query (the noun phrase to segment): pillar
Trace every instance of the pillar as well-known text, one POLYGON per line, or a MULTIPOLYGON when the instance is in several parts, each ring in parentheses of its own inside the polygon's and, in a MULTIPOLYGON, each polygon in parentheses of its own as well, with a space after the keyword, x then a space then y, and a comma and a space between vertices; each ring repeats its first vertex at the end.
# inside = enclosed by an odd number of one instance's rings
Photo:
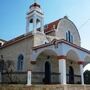
POLYGON ((0 83, 2 83, 1 72, 0 73, 0 83))
POLYGON ((33 18, 33 30, 35 34, 36 32, 36 23, 37 25, 36 20, 36 15, 34 15, 33 18))
POLYGON ((29 70, 27 74, 27 85, 31 86, 31 70, 29 70))
POLYGON ((41 24, 41 32, 44 33, 44 19, 42 17, 41 24))
POLYGON ((26 22, 26 35, 29 31, 29 21, 27 17, 26 22))
POLYGON ((78 64, 80 65, 80 69, 81 79, 81 84, 84 85, 84 80, 83 69, 83 64, 84 62, 83 61, 79 61, 78 64))
POLYGON ((66 84, 66 60, 65 56, 59 56, 58 61, 59 59, 59 74, 60 72, 59 80, 61 84, 66 84))

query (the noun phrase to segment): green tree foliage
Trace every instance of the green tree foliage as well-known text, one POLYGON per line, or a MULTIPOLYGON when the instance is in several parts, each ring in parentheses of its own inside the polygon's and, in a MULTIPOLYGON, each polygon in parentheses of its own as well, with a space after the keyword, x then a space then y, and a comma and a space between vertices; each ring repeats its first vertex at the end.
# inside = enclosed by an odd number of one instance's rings
POLYGON ((86 70, 84 73, 84 83, 86 84, 90 84, 90 71, 86 70))

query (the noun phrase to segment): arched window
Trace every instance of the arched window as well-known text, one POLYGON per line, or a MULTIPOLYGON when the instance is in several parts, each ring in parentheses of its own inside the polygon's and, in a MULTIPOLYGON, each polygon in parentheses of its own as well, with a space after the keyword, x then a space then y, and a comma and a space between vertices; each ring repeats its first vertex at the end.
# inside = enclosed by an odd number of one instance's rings
POLYGON ((17 69, 18 71, 22 71, 23 69, 23 64, 24 56, 22 54, 18 56, 17 69))
POLYGON ((67 33, 66 31, 66 40, 71 43, 73 43, 73 36, 69 30, 67 33))

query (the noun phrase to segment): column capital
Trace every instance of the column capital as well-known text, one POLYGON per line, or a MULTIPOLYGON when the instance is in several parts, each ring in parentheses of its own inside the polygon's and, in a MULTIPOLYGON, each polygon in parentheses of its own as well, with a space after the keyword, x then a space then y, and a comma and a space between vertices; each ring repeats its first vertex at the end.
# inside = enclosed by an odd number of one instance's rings
POLYGON ((58 61, 59 60, 62 59, 66 59, 66 56, 64 55, 59 55, 61 56, 57 56, 58 61))
POLYGON ((81 65, 85 64, 84 63, 84 61, 78 61, 77 63, 81 65))

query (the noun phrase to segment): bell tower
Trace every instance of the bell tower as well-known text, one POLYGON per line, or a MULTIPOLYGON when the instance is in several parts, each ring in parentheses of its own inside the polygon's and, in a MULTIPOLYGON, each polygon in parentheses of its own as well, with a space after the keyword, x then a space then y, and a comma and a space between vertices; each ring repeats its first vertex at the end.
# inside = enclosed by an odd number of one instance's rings
POLYGON ((29 10, 27 14, 26 21, 26 33, 30 32, 31 31, 31 27, 30 27, 32 24, 32 32, 34 33, 39 32, 44 33, 44 15, 41 9, 41 6, 35 1, 37 0, 35 0, 33 4, 29 7, 29 10), (38 30, 36 29, 39 28, 38 30))

